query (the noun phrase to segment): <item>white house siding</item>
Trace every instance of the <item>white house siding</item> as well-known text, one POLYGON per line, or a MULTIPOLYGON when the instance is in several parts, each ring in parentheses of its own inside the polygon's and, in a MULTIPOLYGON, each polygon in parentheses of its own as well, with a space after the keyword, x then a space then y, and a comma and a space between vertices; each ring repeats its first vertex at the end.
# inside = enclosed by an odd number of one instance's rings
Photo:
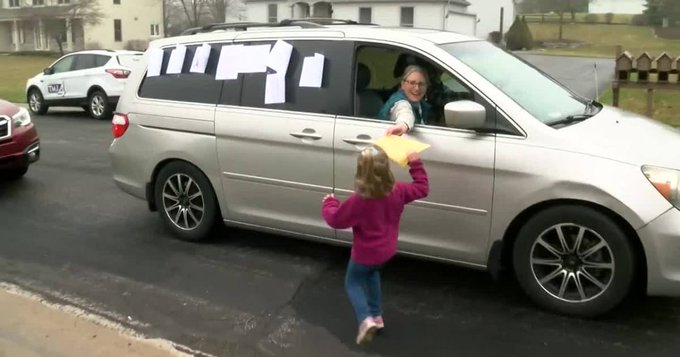
POLYGON ((593 0, 589 5, 589 13, 602 13, 629 14, 642 14, 645 9, 645 0, 593 0))
MULTIPOLYGON (((371 22, 385 26, 400 26, 401 7, 414 6, 414 27, 440 29, 444 29, 482 38, 486 38, 490 32, 500 30, 500 8, 504 7, 504 16, 503 31, 507 32, 514 19, 515 14, 512 0, 467 0, 471 5, 466 7, 455 3, 448 4, 443 1, 416 1, 412 2, 404 1, 389 2, 385 1, 355 1, 347 2, 341 0, 337 1, 331 1, 333 13, 332 18, 359 20, 359 7, 370 7, 372 15, 371 22), (447 18, 446 15, 449 10, 453 11, 447 18)), ((268 4, 278 4, 278 20, 289 18, 294 18, 291 8, 295 1, 273 0, 271 1, 250 1, 246 3, 248 21, 261 22, 266 22, 268 14, 268 4)), ((310 7, 314 2, 309 0, 310 7)))
POLYGON ((401 12, 401 7, 414 7, 414 27, 425 28, 443 29, 444 25, 444 3, 420 3, 414 6, 412 3, 405 2, 383 3, 373 3, 369 2, 363 3, 351 2, 353 3, 333 3, 333 17, 340 19, 349 19, 359 21, 359 8, 364 7, 370 7, 372 15, 371 22, 383 26, 400 26, 401 12))
POLYGON ((98 25, 84 25, 85 47, 92 47, 97 43, 101 48, 112 49, 124 49, 129 40, 136 40, 147 41, 163 36, 163 17, 161 1, 155 0, 121 0, 121 5, 114 5, 112 0, 100 1, 101 11, 105 16, 98 25), (114 19, 120 19, 122 24, 122 42, 116 42, 114 36, 114 19), (153 23, 159 25, 160 36, 156 36, 152 37, 150 27, 153 23))
POLYGON ((512 0, 467 0, 471 4, 468 7, 467 12, 476 14, 478 22, 476 26, 476 36, 480 38, 487 38, 490 32, 500 30, 500 12, 502 7, 504 9, 503 26, 503 33, 507 32, 514 20, 515 14, 512 0))

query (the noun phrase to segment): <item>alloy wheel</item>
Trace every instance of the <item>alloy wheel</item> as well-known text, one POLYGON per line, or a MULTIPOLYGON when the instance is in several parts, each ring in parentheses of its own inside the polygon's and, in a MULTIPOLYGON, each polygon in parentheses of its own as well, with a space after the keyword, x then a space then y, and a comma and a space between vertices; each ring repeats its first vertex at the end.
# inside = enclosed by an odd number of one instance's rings
POLYGON ((42 105, 42 101, 39 95, 35 92, 31 92, 30 96, 29 97, 29 105, 31 109, 34 113, 36 113, 40 111, 42 105))
POLYGON ((542 232, 531 247, 530 263, 534 278, 547 293, 560 300, 572 303, 582 303, 596 298, 606 291, 612 282, 615 270, 615 260, 610 245, 596 232, 582 225, 569 223, 555 225, 542 232))
POLYGON ((204 217, 205 207, 204 196, 196 181, 186 174, 177 173, 169 177, 165 182, 162 191, 162 202, 165 213, 175 226, 183 230, 191 230, 199 226, 204 217))
POLYGON ((101 117, 103 115, 105 107, 104 101, 101 95, 94 95, 92 98, 90 106, 91 108, 92 113, 97 117, 101 117))

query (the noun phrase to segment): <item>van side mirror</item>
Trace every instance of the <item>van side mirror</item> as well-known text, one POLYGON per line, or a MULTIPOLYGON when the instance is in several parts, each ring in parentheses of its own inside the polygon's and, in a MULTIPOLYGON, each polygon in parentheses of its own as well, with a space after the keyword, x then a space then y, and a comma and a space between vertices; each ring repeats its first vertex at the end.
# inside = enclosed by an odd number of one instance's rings
POLYGON ((450 102, 444 106, 444 110, 446 125, 449 127, 464 129, 478 129, 484 126, 486 119, 486 109, 481 105, 473 101, 467 100, 462 100, 458 101, 450 102))
POLYGON ((43 73, 46 75, 50 75, 54 74, 54 69, 49 67, 43 70, 43 73))

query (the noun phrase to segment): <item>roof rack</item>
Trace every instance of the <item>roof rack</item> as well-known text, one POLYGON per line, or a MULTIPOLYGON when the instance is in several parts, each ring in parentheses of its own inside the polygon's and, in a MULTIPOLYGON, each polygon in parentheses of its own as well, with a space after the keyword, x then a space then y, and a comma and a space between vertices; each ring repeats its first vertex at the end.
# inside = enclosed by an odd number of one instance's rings
POLYGON ((238 31, 245 31, 249 28, 254 27, 276 27, 295 26, 303 28, 321 28, 330 25, 376 25, 374 24, 361 24, 353 20, 349 20, 329 18, 305 18, 301 19, 285 19, 277 23, 249 22, 219 23, 208 24, 200 27, 195 27, 184 30, 180 35, 190 35, 218 30, 232 29, 238 31))

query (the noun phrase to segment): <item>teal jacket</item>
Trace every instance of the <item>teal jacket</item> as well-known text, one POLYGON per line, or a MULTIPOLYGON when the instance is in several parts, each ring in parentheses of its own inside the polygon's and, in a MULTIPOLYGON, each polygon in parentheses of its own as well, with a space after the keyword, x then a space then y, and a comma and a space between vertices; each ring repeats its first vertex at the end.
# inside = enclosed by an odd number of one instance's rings
POLYGON ((380 110, 378 116, 379 119, 386 120, 391 120, 390 115, 390 109, 399 101, 405 100, 410 102, 414 115, 416 124, 427 124, 427 119, 429 115, 431 108, 429 104, 424 101, 417 102, 413 102, 409 101, 403 90, 400 89, 390 96, 390 97, 380 110), (420 111, 418 106, 420 105, 420 111))

